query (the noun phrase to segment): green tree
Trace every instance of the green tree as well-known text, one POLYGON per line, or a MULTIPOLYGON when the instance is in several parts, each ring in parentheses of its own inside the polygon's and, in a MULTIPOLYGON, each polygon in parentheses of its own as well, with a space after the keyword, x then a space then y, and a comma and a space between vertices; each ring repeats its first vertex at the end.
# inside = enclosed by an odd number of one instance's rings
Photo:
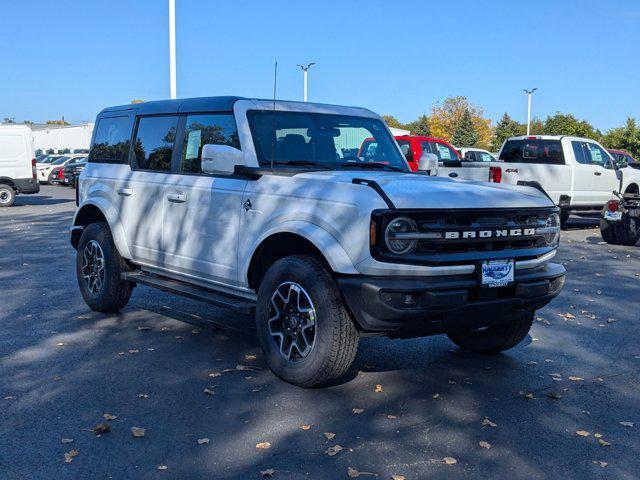
POLYGON ((4 117, 2 124, 3 123, 7 124, 11 124, 15 123, 15 119, 12 117, 4 117))
POLYGON ((402 129, 406 129, 406 125, 402 124, 399 120, 392 115, 383 115, 382 117, 389 127, 397 128, 402 129))
POLYGON ((146 101, 142 99, 133 99, 132 101, 131 99, 131 104, 136 104, 143 103, 146 101))
POLYGON ((594 127, 584 120, 580 120, 571 114, 563 114, 557 111, 556 114, 548 117, 545 122, 544 125, 543 133, 549 135, 567 135, 583 137, 594 139, 598 139, 601 135, 594 127))
POLYGON ((64 120, 64 117, 61 118, 63 119, 57 120, 48 120, 44 123, 51 125, 70 125, 70 123, 64 120))
POLYGON ((628 117, 625 122, 624 126, 611 129, 603 136, 603 143, 606 147, 626 150, 636 158, 640 158, 640 128, 634 118, 628 117))
POLYGON ((496 151, 500 149, 505 140, 509 137, 520 135, 522 134, 522 126, 520 123, 513 119, 505 112, 503 116, 496 125, 494 137, 491 144, 492 151, 496 151))
POLYGON ((415 135, 430 136, 431 132, 430 131, 429 118, 423 114, 416 120, 405 125, 411 132, 411 133, 415 135))
POLYGON ((437 138, 441 138, 451 141, 465 112, 468 111, 472 119, 473 125, 478 137, 476 145, 483 148, 489 147, 493 135, 490 119, 484 118, 483 110, 479 107, 471 103, 466 97, 460 96, 446 98, 442 103, 438 102, 433 105, 429 121, 431 135, 437 138))
POLYGON ((452 138, 452 143, 458 147, 473 147, 477 145, 479 138, 479 136, 474 125, 472 116, 470 111, 467 108, 463 113, 452 138))

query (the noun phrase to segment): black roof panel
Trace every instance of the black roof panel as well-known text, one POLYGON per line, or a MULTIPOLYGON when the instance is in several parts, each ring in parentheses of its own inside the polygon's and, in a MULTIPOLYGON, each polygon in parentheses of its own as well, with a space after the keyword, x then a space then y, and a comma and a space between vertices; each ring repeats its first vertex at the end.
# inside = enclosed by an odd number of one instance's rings
POLYGON ((133 110, 138 114, 152 114, 190 112, 204 112, 227 111, 232 111, 234 103, 245 97, 231 96, 219 96, 215 97, 204 97, 169 100, 165 100, 153 101, 109 107, 102 110, 101 114, 110 112, 127 111, 133 110))

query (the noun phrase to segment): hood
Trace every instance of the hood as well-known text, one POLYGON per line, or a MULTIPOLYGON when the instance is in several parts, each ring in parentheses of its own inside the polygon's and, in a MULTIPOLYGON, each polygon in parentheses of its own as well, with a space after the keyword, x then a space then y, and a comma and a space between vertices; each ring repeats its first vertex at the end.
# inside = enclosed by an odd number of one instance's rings
MULTIPOLYGON (((391 172, 349 171, 317 171, 306 173, 301 173, 295 176, 321 181, 351 183, 354 178, 373 180, 378 183, 397 208, 440 208, 444 209, 477 208, 529 208, 554 206, 553 202, 537 189, 530 187, 524 187, 495 183, 455 180, 418 174, 407 174, 391 172)), ((357 188, 369 188, 364 185, 357 188)))

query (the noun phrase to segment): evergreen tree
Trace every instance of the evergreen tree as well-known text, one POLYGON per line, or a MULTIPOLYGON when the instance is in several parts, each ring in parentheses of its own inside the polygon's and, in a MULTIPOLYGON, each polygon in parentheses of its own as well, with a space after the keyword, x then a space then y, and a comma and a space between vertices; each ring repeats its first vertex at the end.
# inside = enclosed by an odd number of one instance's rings
POLYGON ((520 135, 522 130, 521 125, 506 113, 503 116, 498 122, 495 128, 495 135, 491 145, 492 151, 498 151, 506 139, 510 137, 520 135))
POLYGON ((465 109, 452 138, 452 143, 457 147, 474 147, 478 142, 479 136, 474 126, 472 116, 469 109, 465 109))
POLYGON ((410 130, 412 134, 417 135, 426 136, 430 136, 430 132, 429 119, 426 115, 423 114, 416 120, 406 125, 406 127, 410 130))

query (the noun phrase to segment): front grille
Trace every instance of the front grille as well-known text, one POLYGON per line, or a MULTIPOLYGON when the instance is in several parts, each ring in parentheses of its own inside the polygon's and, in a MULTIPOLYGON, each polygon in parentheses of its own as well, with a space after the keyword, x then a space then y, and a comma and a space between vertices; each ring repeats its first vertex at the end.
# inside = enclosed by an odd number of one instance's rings
POLYGON ((399 216, 411 218, 418 226, 418 234, 424 234, 430 238, 419 239, 417 247, 412 253, 405 255, 395 254, 388 249, 384 240, 372 247, 372 255, 380 260, 401 263, 411 263, 441 265, 497 258, 514 258, 523 259, 536 257, 551 250, 542 235, 535 232, 552 212, 557 212, 557 207, 538 209, 490 209, 428 210, 387 210, 374 212, 372 219, 381 226, 379 230, 382 240, 387 225, 399 216))

